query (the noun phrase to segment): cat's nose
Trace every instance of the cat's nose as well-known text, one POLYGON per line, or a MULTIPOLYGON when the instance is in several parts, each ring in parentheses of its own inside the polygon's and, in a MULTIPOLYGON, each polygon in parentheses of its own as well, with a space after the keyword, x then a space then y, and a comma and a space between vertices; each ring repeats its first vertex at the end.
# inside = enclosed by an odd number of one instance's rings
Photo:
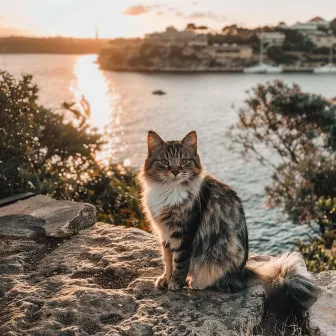
POLYGON ((175 171, 171 171, 174 176, 176 177, 179 173, 179 171, 173 170, 175 171))

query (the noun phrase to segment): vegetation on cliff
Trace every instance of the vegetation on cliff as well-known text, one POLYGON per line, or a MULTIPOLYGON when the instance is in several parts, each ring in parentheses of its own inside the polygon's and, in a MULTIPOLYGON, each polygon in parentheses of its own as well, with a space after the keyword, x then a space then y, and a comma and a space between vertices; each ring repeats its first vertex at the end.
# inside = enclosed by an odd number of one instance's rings
POLYGON ((141 217, 135 181, 135 173, 132 169, 111 163, 105 166, 99 163, 96 155, 100 150, 104 142, 101 134, 91 126, 89 120, 90 110, 84 98, 78 107, 73 104, 64 103, 61 109, 53 111, 42 106, 38 103, 38 87, 32 83, 32 76, 26 75, 17 81, 8 72, 0 72, 0 198, 26 191, 31 191, 37 194, 49 195, 57 199, 66 199, 87 202, 96 206, 98 211, 98 220, 113 223, 141 226, 141 217))
POLYGON ((296 223, 309 225, 315 232, 309 244, 297 242, 298 248, 303 254, 306 259, 308 268, 316 272, 329 269, 336 269, 336 256, 335 252, 336 236, 336 104, 318 95, 303 92, 298 85, 288 86, 280 81, 259 85, 251 91, 244 108, 239 111, 239 121, 230 129, 231 142, 242 151, 243 155, 250 154, 273 171, 272 184, 267 186, 265 190, 270 206, 281 206, 287 215, 296 223), (270 152, 277 153, 278 161, 270 161, 270 152))

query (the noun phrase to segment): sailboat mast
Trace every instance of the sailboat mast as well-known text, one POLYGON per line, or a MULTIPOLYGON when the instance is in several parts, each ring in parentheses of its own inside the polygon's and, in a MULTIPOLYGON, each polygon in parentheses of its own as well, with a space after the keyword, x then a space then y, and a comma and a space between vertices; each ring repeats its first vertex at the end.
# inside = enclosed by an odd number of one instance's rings
POLYGON ((331 66, 333 63, 333 51, 334 45, 332 42, 330 50, 330 57, 329 62, 331 66))
POLYGON ((260 64, 262 64, 263 58, 263 40, 262 42, 263 36, 263 32, 261 32, 260 37, 260 51, 259 60, 260 64))

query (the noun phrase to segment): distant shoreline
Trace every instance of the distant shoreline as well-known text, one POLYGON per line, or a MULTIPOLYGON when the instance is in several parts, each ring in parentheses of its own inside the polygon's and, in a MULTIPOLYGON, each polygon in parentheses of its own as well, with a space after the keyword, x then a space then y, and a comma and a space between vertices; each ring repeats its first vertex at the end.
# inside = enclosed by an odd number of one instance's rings
POLYGON ((96 52, 54 52, 43 52, 35 51, 17 52, 2 52, 0 48, 0 55, 33 55, 31 54, 40 55, 97 55, 100 53, 96 52))
MULTIPOLYGON (((196 73, 194 74, 207 73, 223 73, 240 74, 244 74, 249 75, 248 73, 244 73, 244 67, 230 68, 221 67, 203 68, 157 68, 135 67, 110 67, 101 65, 97 62, 99 65, 101 70, 116 72, 123 72, 146 73, 160 73, 183 74, 189 74, 196 73)), ((98 55, 98 53, 94 52, 81 53, 69 52, 14 52, 9 53, 0 51, 0 56, 21 55, 74 55, 78 56, 83 55, 98 55)), ((287 74, 300 73, 313 74, 314 67, 297 68, 286 66, 283 67, 284 71, 279 74, 287 74)))
MULTIPOLYGON (((191 73, 225 73, 244 74, 249 75, 248 73, 244 73, 244 67, 234 68, 201 68, 197 69, 181 68, 171 68, 167 69, 163 68, 155 68, 129 67, 115 68, 100 66, 100 69, 109 71, 118 72, 127 72, 150 73, 170 73, 175 74, 179 73, 181 74, 186 73, 190 74, 191 73)), ((290 67, 284 67, 284 71, 282 73, 288 74, 295 73, 306 73, 313 74, 314 68, 301 68, 297 69, 290 67)))

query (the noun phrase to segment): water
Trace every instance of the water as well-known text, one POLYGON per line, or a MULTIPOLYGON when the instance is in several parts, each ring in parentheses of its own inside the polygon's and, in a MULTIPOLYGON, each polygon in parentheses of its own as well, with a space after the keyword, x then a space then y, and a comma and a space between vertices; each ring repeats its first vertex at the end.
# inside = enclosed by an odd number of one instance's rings
POLYGON ((253 161, 247 163, 238 155, 228 150, 229 141, 226 136, 227 128, 237 120, 237 111, 246 97, 246 91, 257 84, 277 78, 289 83, 297 82, 304 90, 321 94, 330 98, 336 95, 336 76, 305 74, 256 75, 232 74, 158 74, 118 73, 100 70, 94 62, 96 55, 77 56, 67 55, 5 55, 0 61, 0 68, 5 68, 15 75, 23 73, 32 73, 40 89, 40 103, 57 109, 63 101, 76 101, 83 94, 90 103, 92 111, 92 123, 102 130, 109 132, 110 146, 105 156, 132 166, 140 167, 145 159, 147 130, 156 130, 164 139, 180 139, 191 130, 196 130, 199 138, 199 150, 208 173, 212 174, 234 188, 243 200, 248 224, 251 250, 259 252, 276 254, 282 251, 295 249, 295 240, 299 238, 303 239, 307 237, 307 227, 293 225, 279 209, 265 209, 264 186, 270 182, 271 171, 253 161), (168 93, 163 96, 152 95, 152 90, 162 89, 168 93))

